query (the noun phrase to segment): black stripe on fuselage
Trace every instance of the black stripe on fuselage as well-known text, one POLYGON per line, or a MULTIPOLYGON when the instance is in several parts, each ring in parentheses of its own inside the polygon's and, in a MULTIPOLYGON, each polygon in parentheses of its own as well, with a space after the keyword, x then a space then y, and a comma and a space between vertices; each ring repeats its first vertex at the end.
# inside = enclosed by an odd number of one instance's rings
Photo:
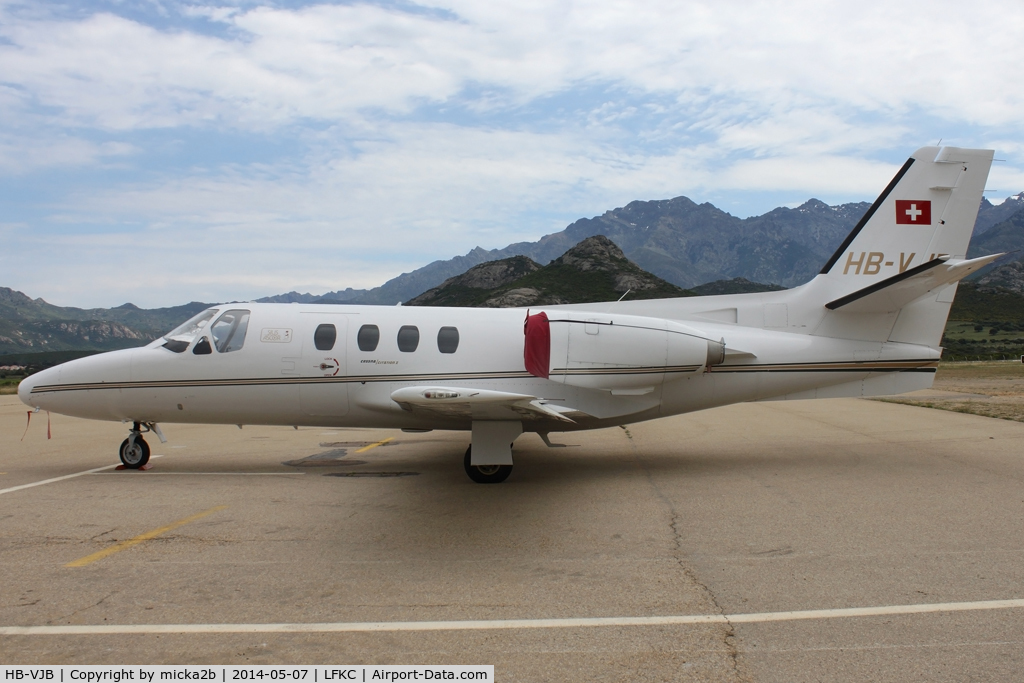
POLYGON ((921 360, 875 361, 856 361, 774 364, 721 365, 712 367, 710 371, 714 373, 791 372, 936 372, 939 360, 927 359, 921 360))
MULTIPOLYGON (((521 371, 507 371, 453 374, 379 375, 331 377, 290 377, 120 382, 109 382, 47 385, 35 386, 31 394, 76 391, 119 389, 142 389, 255 386, 305 385, 343 383, 428 382, 487 380, 519 380, 536 378, 529 373, 521 371)), ((719 365, 710 367, 710 373, 790 372, 936 372, 939 360, 931 359, 891 361, 852 361, 775 364, 719 365)), ((702 366, 674 366, 657 368, 563 369, 553 371, 551 375, 584 376, 637 375, 661 373, 684 373, 697 371, 702 366)))
POLYGON ((309 384, 398 382, 487 380, 498 379, 526 379, 534 376, 524 371, 508 371, 453 374, 428 374, 304 377, 285 376, 281 377, 169 380, 109 382, 56 385, 43 385, 32 388, 32 393, 42 393, 52 391, 68 391, 102 389, 159 388, 230 386, 304 385, 309 384))
POLYGON ((702 365, 689 365, 685 366, 657 366, 622 368, 560 368, 551 370, 550 375, 585 376, 597 375, 601 376, 612 375, 636 375, 670 373, 681 373, 694 372, 705 366, 702 365))

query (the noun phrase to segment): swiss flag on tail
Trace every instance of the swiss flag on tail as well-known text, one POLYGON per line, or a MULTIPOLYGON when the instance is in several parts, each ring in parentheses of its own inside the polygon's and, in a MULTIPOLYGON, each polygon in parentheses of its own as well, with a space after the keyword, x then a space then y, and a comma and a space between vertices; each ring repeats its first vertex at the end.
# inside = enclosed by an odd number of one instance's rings
POLYGON ((895 200, 896 224, 925 225, 931 225, 931 202, 928 200, 895 200))

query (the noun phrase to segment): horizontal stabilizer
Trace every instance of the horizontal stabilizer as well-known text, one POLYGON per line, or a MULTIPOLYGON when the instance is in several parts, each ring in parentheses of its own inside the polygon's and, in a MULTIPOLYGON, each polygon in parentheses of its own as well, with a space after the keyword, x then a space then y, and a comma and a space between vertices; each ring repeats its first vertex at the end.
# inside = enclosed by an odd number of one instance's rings
POLYGON ((830 302, 825 305, 826 309, 860 313, 881 313, 898 311, 906 305, 930 293, 960 280, 1005 255, 1001 253, 969 260, 954 260, 944 256, 935 259, 830 302))
POLYGON ((446 418, 480 420, 498 420, 551 419, 571 423, 576 422, 565 415, 578 412, 563 406, 553 405, 535 396, 490 390, 425 386, 400 388, 391 394, 391 398, 405 410, 428 413, 446 418))

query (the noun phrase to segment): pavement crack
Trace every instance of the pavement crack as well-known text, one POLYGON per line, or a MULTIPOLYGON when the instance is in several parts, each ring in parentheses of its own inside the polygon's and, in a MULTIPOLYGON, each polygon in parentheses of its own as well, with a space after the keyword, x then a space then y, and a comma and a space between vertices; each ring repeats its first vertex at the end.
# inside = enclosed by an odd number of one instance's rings
POLYGON ((60 619, 69 623, 78 615, 99 606, 111 597, 117 594, 118 591, 114 591, 101 598, 96 602, 77 609, 68 615, 60 619))
POLYGON ((680 528, 680 516, 670 498, 666 496, 654 479, 650 470, 645 464, 634 439, 628 428, 622 427, 637 462, 643 470, 650 487, 669 512, 669 527, 672 535, 673 549, 672 556, 681 572, 708 597, 715 611, 725 619, 726 629, 722 639, 728 653, 733 674, 736 680, 745 682, 751 680, 741 672, 739 659, 739 650, 736 643, 737 637, 735 627, 710 587, 700 579, 692 568, 685 562, 684 538, 680 528))

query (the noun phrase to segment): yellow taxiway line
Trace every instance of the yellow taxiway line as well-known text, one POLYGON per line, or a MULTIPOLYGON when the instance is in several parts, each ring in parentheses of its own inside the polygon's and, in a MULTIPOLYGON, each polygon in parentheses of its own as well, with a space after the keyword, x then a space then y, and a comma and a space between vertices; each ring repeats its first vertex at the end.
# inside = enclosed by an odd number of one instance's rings
POLYGON ((395 437, 389 437, 378 442, 370 444, 366 446, 355 451, 355 453, 362 453, 383 445, 393 440, 395 437))
POLYGON ((83 567, 116 553, 160 536, 186 524, 227 508, 227 505, 221 505, 185 518, 108 547, 102 550, 66 564, 65 567, 83 567))

